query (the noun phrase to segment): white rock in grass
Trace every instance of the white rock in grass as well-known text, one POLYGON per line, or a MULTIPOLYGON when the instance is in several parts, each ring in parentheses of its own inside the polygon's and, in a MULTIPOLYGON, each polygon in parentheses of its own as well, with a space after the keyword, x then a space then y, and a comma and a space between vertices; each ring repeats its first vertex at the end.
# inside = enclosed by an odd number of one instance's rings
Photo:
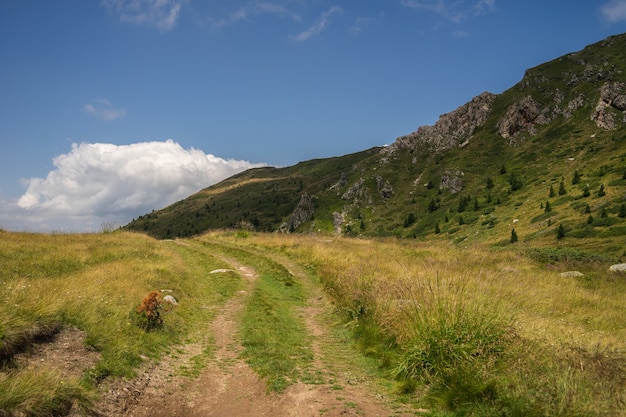
POLYGON ((626 272, 626 263, 620 263, 622 264, 617 264, 610 266, 609 271, 616 272, 626 272))
POLYGON ((571 277, 577 277, 584 276, 584 274, 578 271, 566 271, 568 272, 563 272, 559 274, 561 275, 559 276, 568 278, 571 277))
POLYGON ((178 303, 176 299, 171 295, 167 295, 163 297, 163 302, 165 302, 174 305, 178 305, 178 303))
POLYGON ((222 273, 229 272, 234 272, 234 270, 230 269, 218 269, 210 271, 210 274, 222 273))

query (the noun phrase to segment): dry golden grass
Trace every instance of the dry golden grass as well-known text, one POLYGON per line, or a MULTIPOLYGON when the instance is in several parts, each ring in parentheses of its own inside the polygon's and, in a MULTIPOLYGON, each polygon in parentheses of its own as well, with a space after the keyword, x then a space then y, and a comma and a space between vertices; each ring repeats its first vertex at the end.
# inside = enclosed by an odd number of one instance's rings
POLYGON ((600 262, 541 264, 526 256, 522 245, 497 248, 479 245, 460 246, 438 242, 423 243, 394 240, 361 240, 320 236, 249 235, 227 234, 218 237, 243 245, 268 248, 286 253, 314 270, 344 316, 363 327, 354 332, 361 337, 374 337, 363 328, 373 320, 380 332, 395 344, 398 375, 413 377, 430 373, 438 378, 425 380, 431 394, 444 409, 461 410, 463 402, 480 404, 473 415, 490 415, 504 409, 517 410, 510 415, 621 415, 626 394, 626 276, 608 272, 608 265, 600 262), (561 277, 560 273, 574 269, 583 271, 584 277, 561 277), (433 365, 430 361, 440 361, 445 364, 433 365))

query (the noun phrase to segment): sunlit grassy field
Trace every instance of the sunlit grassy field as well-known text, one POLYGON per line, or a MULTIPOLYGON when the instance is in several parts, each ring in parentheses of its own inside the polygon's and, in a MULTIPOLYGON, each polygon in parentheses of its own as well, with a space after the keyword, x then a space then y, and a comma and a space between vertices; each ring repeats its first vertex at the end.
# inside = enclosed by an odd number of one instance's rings
POLYGON ((381 369, 397 382, 398 391, 419 399, 425 406, 452 415, 561 416, 623 415, 626 396, 626 275, 607 271, 609 264, 571 255, 581 253, 561 248, 532 249, 521 246, 498 248, 481 246, 461 247, 444 243, 419 243, 395 240, 360 240, 314 236, 250 235, 238 233, 227 238, 238 244, 284 252, 315 272, 353 333, 363 352, 379 360, 381 369), (580 277, 564 277, 559 274, 574 270, 582 272, 580 277))
POLYGON ((244 313, 241 336, 247 361, 279 392, 288 381, 306 377, 310 354, 309 340, 300 319, 291 319, 290 314, 305 298, 302 287, 283 266, 262 255, 281 254, 300 264, 331 298, 338 318, 362 353, 378 364, 381 377, 394 384, 397 396, 439 416, 625 416, 626 386, 626 275, 608 272, 608 264, 599 257, 564 247, 527 248, 526 243, 502 246, 464 245, 390 239, 372 240, 313 235, 260 234, 244 232, 214 232, 191 240, 159 241, 140 234, 121 232, 79 235, 15 233, 0 231, 0 411, 20 415, 51 415, 73 405, 89 414, 101 380, 132 376, 143 362, 157 360, 176 344, 200 341, 209 345, 211 336, 204 331, 218 307, 242 287, 241 277, 233 271, 221 275, 219 280, 209 278, 210 270, 231 267, 222 258, 234 257, 256 268, 260 276, 244 313), (72 326, 86 332, 85 346, 101 355, 96 365, 77 380, 62 380, 54 371, 33 373, 12 363, 11 356, 27 339, 72 326), (153 289, 173 294, 181 303, 164 317, 162 328, 148 332, 133 321, 133 314, 144 296, 153 289), (565 277, 560 273, 576 270, 583 276, 565 277), (264 338, 275 337, 274 331, 281 343, 265 343, 264 338))
POLYGON ((141 234, 124 233, 52 235, 0 232, 0 345, 0 411, 28 415, 51 415, 74 403, 89 412, 97 383, 108 377, 132 376, 139 365, 147 360, 157 359, 174 344, 204 337, 197 327, 211 319, 214 304, 218 304, 235 292, 239 284, 239 276, 233 273, 224 274, 220 280, 206 280, 209 270, 226 266, 223 262, 183 248, 174 242, 158 241, 141 234), (12 365, 11 356, 22 349, 34 338, 67 326, 74 326, 86 332, 85 346, 101 354, 99 362, 80 379, 73 381, 63 380, 52 371, 36 374, 12 365), (151 290, 164 290, 180 301, 179 305, 164 317, 163 328, 147 333, 133 322, 133 316, 143 297, 151 290))

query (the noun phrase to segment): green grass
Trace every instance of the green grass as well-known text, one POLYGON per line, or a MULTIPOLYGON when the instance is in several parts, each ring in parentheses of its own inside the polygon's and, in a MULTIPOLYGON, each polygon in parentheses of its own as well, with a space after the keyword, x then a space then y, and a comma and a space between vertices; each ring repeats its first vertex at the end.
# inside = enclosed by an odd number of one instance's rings
POLYGON ((625 416, 622 405, 626 398, 626 343, 623 316, 626 303, 626 284, 619 275, 606 272, 610 261, 592 251, 562 247, 526 249, 516 244, 499 249, 477 245, 462 249, 450 245, 400 242, 392 240, 321 239, 317 237, 284 237, 251 234, 241 245, 273 248, 293 257, 317 275, 364 356, 378 363, 380 376, 395 384, 397 391, 405 400, 430 409, 433 416, 625 416), (578 278, 561 278, 559 271, 582 270, 584 275, 578 278))
POLYGON ((229 298, 240 286, 238 274, 225 274, 221 281, 207 279, 208 271, 227 266, 208 254, 171 242, 160 242, 143 235, 124 232, 79 235, 14 233, 0 232, 0 268, 3 272, 0 280, 4 301, 0 310, 0 380, 3 385, 0 410, 15 414, 44 415, 34 411, 53 403, 63 407, 72 401, 81 404, 93 396, 97 385, 105 378, 132 377, 137 369, 146 359, 157 360, 174 345, 184 341, 195 340, 207 343, 206 324, 214 315, 214 307, 229 298), (68 326, 74 326, 86 332, 84 345, 100 353, 100 360, 78 380, 61 381, 52 369, 41 378, 35 378, 25 370, 8 366, 14 354, 24 350, 42 334, 53 334, 68 326), (147 332, 136 325, 131 318, 145 294, 154 289, 172 294, 180 304, 164 316, 162 329, 147 332))
POLYGON ((207 246, 254 268, 259 275, 254 284, 254 288, 246 305, 242 316, 241 335, 241 343, 244 348, 243 357, 260 376, 266 379, 268 390, 282 392, 290 385, 300 380, 312 378, 307 372, 313 356, 310 344, 310 337, 307 331, 302 317, 298 316, 297 309, 302 307, 306 299, 306 294, 303 286, 285 267, 265 256, 227 246, 221 246, 205 242, 207 246))

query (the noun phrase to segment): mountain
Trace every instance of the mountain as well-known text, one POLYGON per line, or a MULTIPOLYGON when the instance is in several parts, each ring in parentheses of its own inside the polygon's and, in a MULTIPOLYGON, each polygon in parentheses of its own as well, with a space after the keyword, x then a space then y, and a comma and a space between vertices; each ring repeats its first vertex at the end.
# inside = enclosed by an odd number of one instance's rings
POLYGON ((167 207, 135 219, 123 228, 144 232, 159 238, 183 237, 218 228, 239 228, 265 231, 338 233, 352 235, 432 239, 448 239, 454 242, 479 241, 502 245, 510 243, 514 234, 518 241, 542 245, 565 245, 600 251, 614 258, 626 258, 623 246, 626 224, 626 34, 613 36, 575 52, 527 70, 521 81, 501 94, 483 93, 449 113, 442 115, 433 126, 423 126, 390 145, 338 157, 306 161, 287 168, 255 168, 234 176, 167 207))

